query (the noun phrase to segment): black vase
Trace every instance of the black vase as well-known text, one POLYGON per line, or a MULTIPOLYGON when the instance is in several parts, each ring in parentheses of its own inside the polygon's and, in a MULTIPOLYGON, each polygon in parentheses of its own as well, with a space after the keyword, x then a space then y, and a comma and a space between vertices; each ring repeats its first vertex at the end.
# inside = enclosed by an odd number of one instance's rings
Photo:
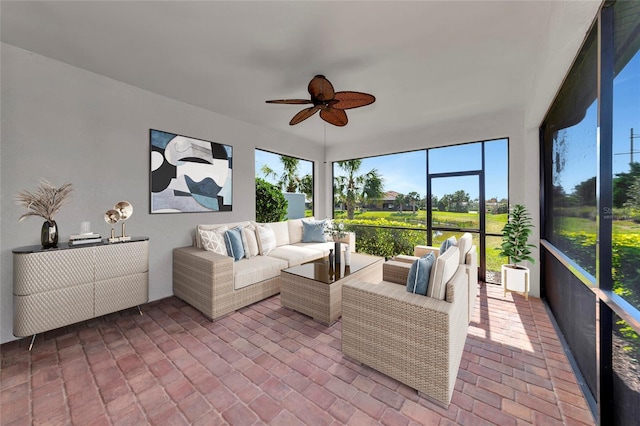
POLYGON ((341 263, 341 257, 342 253, 341 246, 341 242, 335 242, 335 262, 336 268, 339 268, 339 266, 341 263))
POLYGON ((58 237, 58 230, 57 225, 55 221, 44 221, 41 232, 41 243, 44 249, 45 248, 57 247, 58 237))

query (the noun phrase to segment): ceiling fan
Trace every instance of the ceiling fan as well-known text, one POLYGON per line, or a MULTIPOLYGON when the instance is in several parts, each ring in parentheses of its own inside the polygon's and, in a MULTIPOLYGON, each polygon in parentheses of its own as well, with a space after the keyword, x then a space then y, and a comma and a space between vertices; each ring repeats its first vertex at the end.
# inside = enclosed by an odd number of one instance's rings
POLYGON ((311 99, 299 99, 267 100, 266 103, 287 104, 313 104, 313 106, 304 109, 297 113, 291 120, 289 124, 294 125, 299 123, 312 116, 318 111, 320 111, 320 117, 325 121, 336 126, 345 126, 348 122, 348 118, 344 110, 365 106, 375 102, 375 96, 365 93, 350 91, 345 91, 335 92, 332 84, 322 75, 316 75, 310 82, 308 86, 308 91, 311 95, 311 99))

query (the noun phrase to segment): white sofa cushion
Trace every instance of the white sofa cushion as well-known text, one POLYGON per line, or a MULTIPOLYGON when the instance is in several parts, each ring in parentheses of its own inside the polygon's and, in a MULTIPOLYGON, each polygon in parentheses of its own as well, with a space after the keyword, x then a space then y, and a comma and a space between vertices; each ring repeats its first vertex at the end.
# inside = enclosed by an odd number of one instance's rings
POLYGON ((299 265, 313 260, 321 258, 324 256, 324 252, 319 250, 295 245, 286 245, 274 249, 269 253, 269 257, 279 258, 288 262, 288 267, 299 265))
MULTIPOLYGON (((301 242, 303 237, 303 225, 302 223, 303 219, 294 219, 288 221, 289 239, 289 244, 295 244, 301 242)), ((305 220, 309 220, 309 219, 313 220, 313 217, 309 218, 305 218, 305 220)))
POLYGON ((228 255, 224 237, 225 233, 228 229, 226 226, 224 226, 211 230, 198 230, 198 235, 202 245, 203 249, 216 253, 227 256, 228 255))
POLYGON ((265 224, 255 224, 256 231, 256 235, 259 248, 259 254, 264 256, 268 254, 272 250, 276 247, 276 239, 275 234, 272 228, 265 224))
POLYGON ((445 300, 446 292, 446 284, 454 275, 459 265, 459 248, 455 246, 446 250, 446 252, 438 257, 431 270, 431 274, 427 291, 427 296, 441 300, 445 300))
POLYGON ((276 241, 276 248, 281 246, 290 244, 289 231, 289 226, 286 220, 282 222, 274 222, 266 224, 271 227, 274 232, 276 241))
POLYGON ((269 279, 279 276, 281 270, 287 268, 287 262, 283 260, 267 256, 257 256, 250 259, 242 259, 233 263, 234 287, 237 290, 260 282, 269 279))
MULTIPOLYGON (((323 254, 323 256, 328 256, 330 249, 335 249, 335 243, 331 242, 317 243, 303 243, 299 243, 293 244, 293 246, 307 248, 321 251, 323 254)), ((343 244, 342 247, 343 249, 347 246, 343 244)))

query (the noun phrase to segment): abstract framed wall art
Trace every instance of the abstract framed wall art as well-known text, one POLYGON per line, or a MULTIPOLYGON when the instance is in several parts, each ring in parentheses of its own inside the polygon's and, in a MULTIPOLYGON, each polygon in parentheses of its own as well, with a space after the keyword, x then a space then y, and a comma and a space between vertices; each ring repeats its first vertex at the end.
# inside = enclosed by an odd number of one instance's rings
POLYGON ((172 213, 232 211, 232 146, 206 141, 157 130, 150 129, 151 158, 150 163, 150 213, 172 213))

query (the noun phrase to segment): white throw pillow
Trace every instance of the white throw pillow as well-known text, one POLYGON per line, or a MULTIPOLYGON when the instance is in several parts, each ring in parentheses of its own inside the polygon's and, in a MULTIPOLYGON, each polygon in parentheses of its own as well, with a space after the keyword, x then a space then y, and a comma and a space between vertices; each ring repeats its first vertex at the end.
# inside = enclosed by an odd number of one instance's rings
POLYGON ((256 236, 256 232, 255 227, 250 225, 243 228, 243 244, 246 240, 245 251, 245 258, 251 258, 256 256, 260 253, 258 243, 256 236))
POLYGON ((260 255, 267 255, 271 251, 276 248, 276 237, 274 232, 272 228, 268 225, 262 225, 258 224, 256 227, 256 235, 258 243, 260 255))
POLYGON ((228 255, 227 250, 224 239, 224 233, 229 229, 225 226, 211 230, 199 230, 199 233, 202 244, 202 246, 205 250, 210 251, 227 256, 228 255))

